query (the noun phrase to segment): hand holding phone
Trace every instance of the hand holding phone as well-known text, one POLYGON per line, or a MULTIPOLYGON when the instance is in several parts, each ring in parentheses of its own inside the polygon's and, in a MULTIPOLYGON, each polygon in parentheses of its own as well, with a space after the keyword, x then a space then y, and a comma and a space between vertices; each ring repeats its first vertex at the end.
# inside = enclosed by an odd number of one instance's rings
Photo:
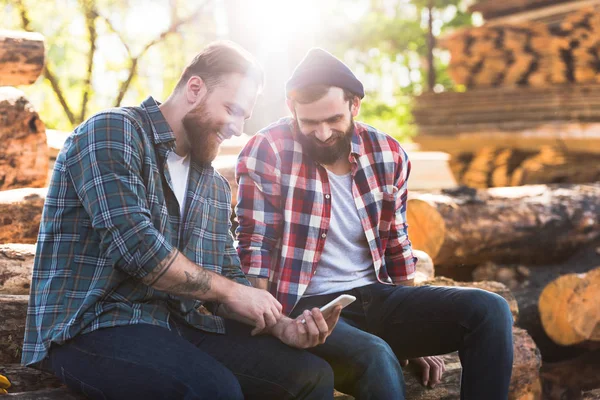
MULTIPOLYGON (((336 306, 340 305, 344 308, 356 300, 356 297, 348 294, 344 294, 339 296, 335 299, 320 308, 321 313, 322 313, 324 318, 327 319, 329 315, 333 310, 336 306)), ((305 325, 306 321, 304 318, 301 322, 305 325)))

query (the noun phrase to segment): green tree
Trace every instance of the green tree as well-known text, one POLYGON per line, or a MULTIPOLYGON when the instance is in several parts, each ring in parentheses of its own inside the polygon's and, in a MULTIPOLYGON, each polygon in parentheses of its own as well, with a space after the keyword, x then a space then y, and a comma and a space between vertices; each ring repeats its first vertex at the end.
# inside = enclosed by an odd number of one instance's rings
POLYGON ((351 54, 351 62, 355 69, 362 71, 368 77, 367 94, 361 112, 361 119, 378 127, 382 126, 388 128, 387 132, 405 141, 415 134, 411 113, 412 98, 426 90, 451 91, 457 89, 447 74, 448 53, 435 47, 436 37, 458 27, 468 26, 472 24, 471 16, 466 10, 469 3, 467 0, 398 0, 392 1, 370 0, 365 17, 353 24, 348 25, 335 36, 337 55, 351 54))
POLYGON ((41 32, 46 38, 46 63, 43 75, 36 85, 21 87, 38 107, 47 126, 56 129, 69 130, 83 121, 89 114, 108 107, 138 103, 151 92, 158 96, 168 93, 183 67, 204 43, 214 39, 215 26, 212 16, 212 0, 197 0, 190 2, 179 0, 155 0, 151 2, 136 0, 121 1, 115 0, 64 0, 60 3, 52 0, 3 0, 0 4, 3 11, 2 27, 12 29, 41 32), (184 37, 195 37, 194 42, 186 41, 184 37))

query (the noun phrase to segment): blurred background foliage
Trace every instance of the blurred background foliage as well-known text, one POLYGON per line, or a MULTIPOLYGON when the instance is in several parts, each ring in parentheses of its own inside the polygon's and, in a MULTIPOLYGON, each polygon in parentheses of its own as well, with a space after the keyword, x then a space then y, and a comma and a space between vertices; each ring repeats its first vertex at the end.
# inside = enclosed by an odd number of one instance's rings
POLYGON ((435 40, 450 30, 478 23, 478 16, 466 13, 469 0, 272 0, 1 0, 1 28, 41 32, 46 38, 47 68, 36 84, 21 88, 36 106, 49 129, 70 130, 92 114, 108 107, 139 104, 148 94, 163 100, 168 96, 184 67, 203 46, 213 40, 228 39, 238 42, 258 57, 266 70, 267 84, 245 131, 250 134, 274 120, 287 114, 283 90, 285 81, 309 48, 316 46, 324 48, 344 60, 356 73, 365 85, 367 93, 361 109, 360 119, 404 141, 415 134, 411 116, 411 97, 427 90, 442 91, 463 90, 454 86, 446 72, 449 57, 446 51, 435 48, 435 40), (434 74, 430 76, 430 65, 434 65, 434 74))

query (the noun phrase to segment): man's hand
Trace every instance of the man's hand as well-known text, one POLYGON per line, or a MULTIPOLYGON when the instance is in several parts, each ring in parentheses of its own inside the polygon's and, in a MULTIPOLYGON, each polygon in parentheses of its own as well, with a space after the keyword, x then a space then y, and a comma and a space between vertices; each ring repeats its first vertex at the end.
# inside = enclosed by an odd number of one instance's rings
POLYGON ((226 313, 230 314, 232 313, 241 317, 249 323, 252 323, 255 327, 251 334, 254 335, 266 329, 273 328, 282 317, 282 306, 270 293, 264 290, 238 284, 235 284, 232 288, 221 301, 226 313))
POLYGON ((282 318, 278 324, 272 329, 271 333, 289 346, 303 349, 314 347, 324 343, 335 327, 339 318, 342 308, 341 306, 337 306, 329 314, 326 319, 318 308, 314 308, 310 311, 306 310, 295 319, 286 318, 282 318), (301 323, 303 319, 306 323, 301 323))
POLYGON ((11 385, 10 381, 4 376, 2 375, 0 375, 0 395, 9 393, 7 391, 7 390, 11 385))
MULTIPOLYGON (((444 362, 442 358, 437 356, 430 356, 428 357, 424 357, 412 359, 411 358, 410 362, 416 365, 421 369, 422 375, 422 382, 424 386, 430 385, 432 388, 436 385, 441 382, 442 376, 446 369, 444 362)), ((400 362, 404 368, 408 363, 408 360, 404 360, 400 362)))

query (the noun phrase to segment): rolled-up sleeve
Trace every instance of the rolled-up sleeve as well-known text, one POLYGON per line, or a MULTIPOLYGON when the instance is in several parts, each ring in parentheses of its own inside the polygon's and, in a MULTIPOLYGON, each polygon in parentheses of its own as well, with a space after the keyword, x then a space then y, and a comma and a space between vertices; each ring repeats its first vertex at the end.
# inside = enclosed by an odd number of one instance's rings
POLYGON ((141 128, 127 117, 118 113, 105 112, 92 117, 80 127, 74 137, 66 155, 67 170, 79 198, 90 218, 92 227, 100 237, 100 252, 112 260, 115 267, 139 279, 143 278, 167 257, 173 251, 173 247, 153 225, 150 211, 147 204, 146 186, 142 176, 142 162, 144 154, 141 138, 141 128))
POLYGON ((272 260, 272 254, 278 242, 280 235, 282 220, 280 185, 280 172, 279 159, 265 136, 257 135, 248 143, 239 156, 236 168, 236 178, 239 185, 236 212, 239 223, 237 230, 239 244, 238 251, 243 271, 249 276, 259 278, 269 278, 270 269, 273 265, 272 260))
POLYGON ((408 178, 410 174, 411 165, 406 153, 400 147, 395 178, 395 185, 397 189, 395 193, 395 214, 391 226, 389 239, 385 253, 388 272, 394 283, 412 279, 415 275, 417 258, 414 256, 411 243, 408 237, 408 226, 406 220, 406 210, 408 194, 408 178))

